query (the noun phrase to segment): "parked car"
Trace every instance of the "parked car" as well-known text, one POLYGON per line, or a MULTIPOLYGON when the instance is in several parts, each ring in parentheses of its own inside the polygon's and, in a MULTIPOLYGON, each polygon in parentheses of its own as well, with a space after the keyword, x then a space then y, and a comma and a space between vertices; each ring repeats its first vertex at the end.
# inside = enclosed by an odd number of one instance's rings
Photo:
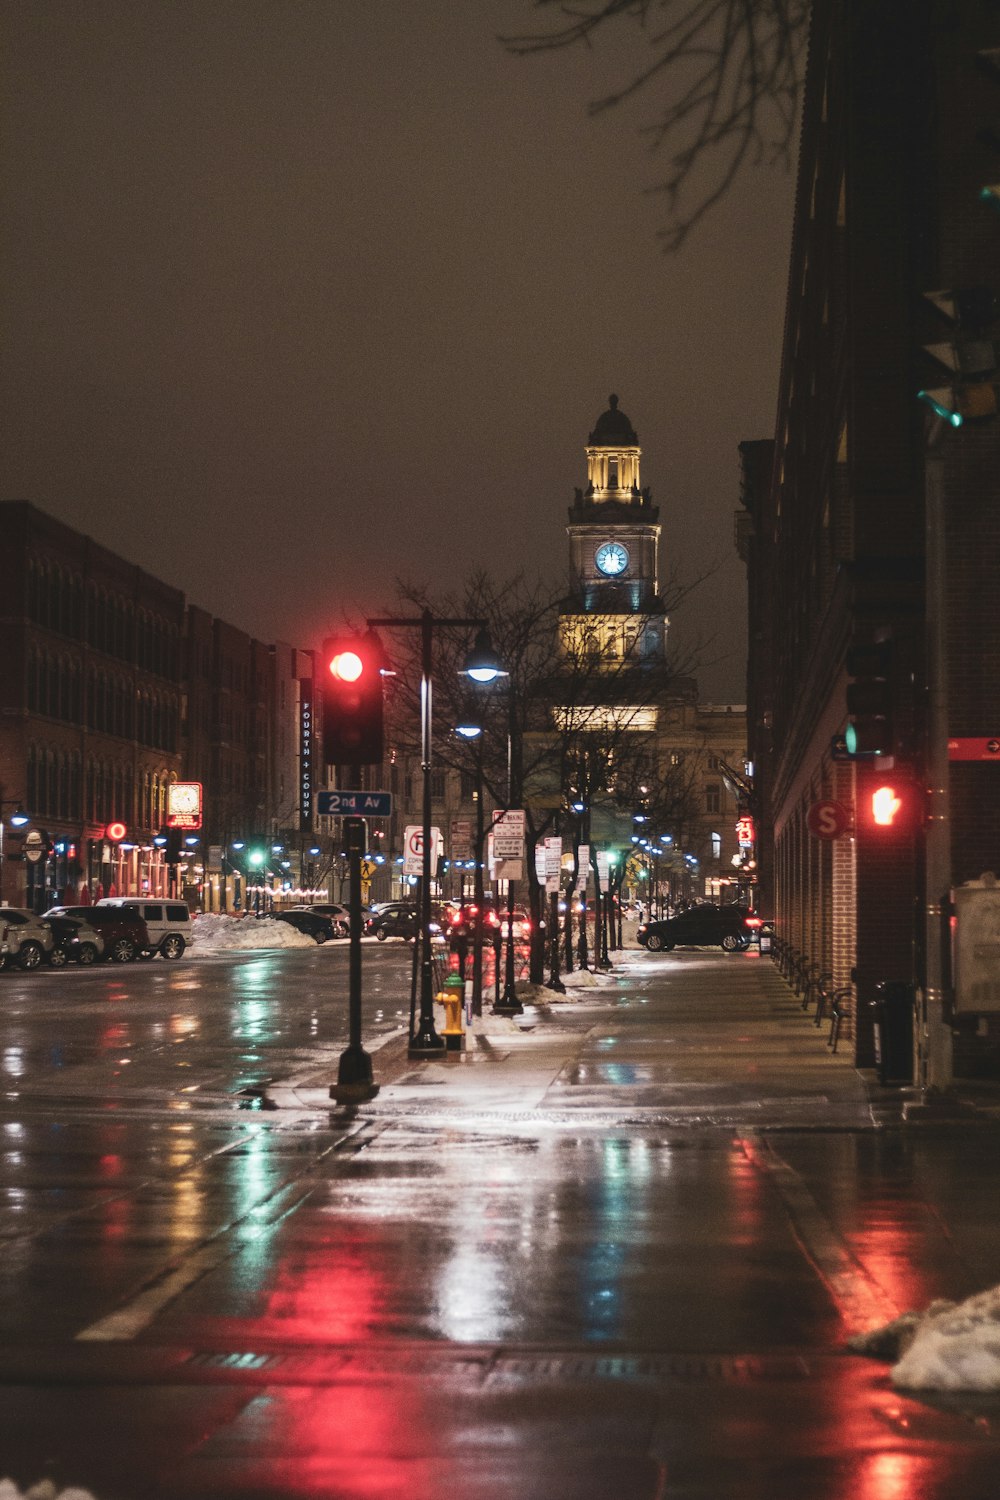
POLYGON ((27 909, 0 906, 0 968, 15 964, 27 971, 38 969, 52 951, 54 946, 54 935, 51 927, 46 920, 27 909))
POLYGON ((93 964, 104 954, 104 938, 92 924, 80 918, 50 915, 45 918, 53 933, 54 945, 48 956, 49 964, 53 967, 63 967, 70 961, 86 966, 93 964))
POLYGON ((117 908, 141 919, 147 929, 149 946, 140 953, 144 957, 158 954, 166 960, 175 960, 181 957, 191 940, 192 922, 190 910, 184 902, 173 900, 151 899, 135 897, 109 897, 96 902, 97 908, 117 908))
POLYGON ((316 903, 307 905, 303 904, 294 906, 286 910, 311 912, 330 918, 333 924, 335 937, 348 937, 350 930, 350 913, 346 906, 336 903, 316 903))
POLYGON ((670 951, 677 945, 719 945, 726 951, 741 951, 749 945, 753 930, 747 922, 751 915, 744 907, 731 904, 726 906, 704 905, 695 906, 670 918, 645 921, 639 924, 637 931, 637 941, 651 952, 670 951))
POLYGON ((154 951, 145 922, 136 914, 116 905, 97 904, 90 906, 61 906, 53 908, 45 916, 65 916, 82 919, 92 925, 100 934, 104 942, 104 958, 112 962, 123 963, 133 961, 144 953, 154 951))
POLYGON ((382 906, 370 919, 366 929, 368 935, 372 935, 379 941, 384 941, 390 937, 413 938, 420 921, 416 904, 407 902, 391 902, 382 906))
POLYGON ((318 943, 326 942, 337 935, 335 925, 332 918, 319 912, 304 908, 289 908, 282 910, 275 910, 270 913, 271 919, 281 921, 312 938, 318 943))

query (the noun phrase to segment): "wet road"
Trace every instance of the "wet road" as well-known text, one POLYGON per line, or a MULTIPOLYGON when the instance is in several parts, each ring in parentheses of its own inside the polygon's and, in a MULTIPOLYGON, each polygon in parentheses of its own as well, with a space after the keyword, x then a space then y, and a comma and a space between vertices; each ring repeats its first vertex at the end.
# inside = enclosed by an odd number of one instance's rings
POLYGON ((324 1094, 346 1036, 346 950, 329 948, 0 979, 0 1041, 3 1060, 0 1303, 0 1469, 25 1485, 43 1476, 88 1487, 103 1500, 199 1496, 411 1496, 779 1500, 986 1500, 1000 1492, 1000 1442, 989 1410, 941 1411, 892 1391, 881 1367, 844 1354, 845 1335, 942 1294, 957 1298, 1000 1280, 995 1222, 997 1131, 900 1131, 843 1059, 832 1059, 770 967, 755 955, 631 955, 608 986, 515 1022, 488 1018, 462 1058, 409 1064, 394 1039, 407 1014, 408 953, 397 946, 365 950, 366 1032, 383 1085, 380 1097, 359 1111, 331 1110, 324 1094))

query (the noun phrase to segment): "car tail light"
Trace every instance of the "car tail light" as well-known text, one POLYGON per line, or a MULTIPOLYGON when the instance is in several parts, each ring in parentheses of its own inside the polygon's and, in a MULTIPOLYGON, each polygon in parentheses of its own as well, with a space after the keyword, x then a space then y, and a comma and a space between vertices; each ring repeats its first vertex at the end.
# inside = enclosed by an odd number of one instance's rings
POLYGON ((763 924, 763 919, 756 916, 748 916, 744 919, 746 926, 752 929, 760 928, 763 924))

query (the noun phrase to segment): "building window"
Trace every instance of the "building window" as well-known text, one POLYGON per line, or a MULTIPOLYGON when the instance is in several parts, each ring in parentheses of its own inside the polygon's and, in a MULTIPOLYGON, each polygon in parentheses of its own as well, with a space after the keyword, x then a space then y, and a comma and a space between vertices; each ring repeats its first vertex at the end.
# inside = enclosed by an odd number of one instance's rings
POLYGON ((720 834, 713 832, 711 835, 712 859, 717 860, 721 858, 722 850, 722 838, 720 834))
POLYGON ((712 784, 705 787, 706 812, 711 813, 719 813, 721 810, 721 799, 720 788, 718 784, 712 784))
POLYGON ((432 771, 431 776, 431 795, 434 800, 443 800, 445 796, 445 773, 442 771, 432 771))

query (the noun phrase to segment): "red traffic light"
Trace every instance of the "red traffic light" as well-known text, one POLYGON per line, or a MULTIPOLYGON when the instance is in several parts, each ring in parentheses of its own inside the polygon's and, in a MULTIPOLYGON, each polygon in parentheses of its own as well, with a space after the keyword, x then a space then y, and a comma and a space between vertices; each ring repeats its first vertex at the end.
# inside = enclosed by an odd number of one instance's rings
POLYGON ((383 697, 382 674, 385 663, 384 653, 377 637, 370 631, 367 635, 344 635, 325 639, 322 650, 321 690, 323 702, 322 741, 325 764, 363 766, 378 763, 383 756, 383 697))
POLYGON ((357 649, 351 648, 336 649, 328 661, 328 670, 331 676, 342 682, 354 683, 361 677, 365 669, 365 664, 357 649))

